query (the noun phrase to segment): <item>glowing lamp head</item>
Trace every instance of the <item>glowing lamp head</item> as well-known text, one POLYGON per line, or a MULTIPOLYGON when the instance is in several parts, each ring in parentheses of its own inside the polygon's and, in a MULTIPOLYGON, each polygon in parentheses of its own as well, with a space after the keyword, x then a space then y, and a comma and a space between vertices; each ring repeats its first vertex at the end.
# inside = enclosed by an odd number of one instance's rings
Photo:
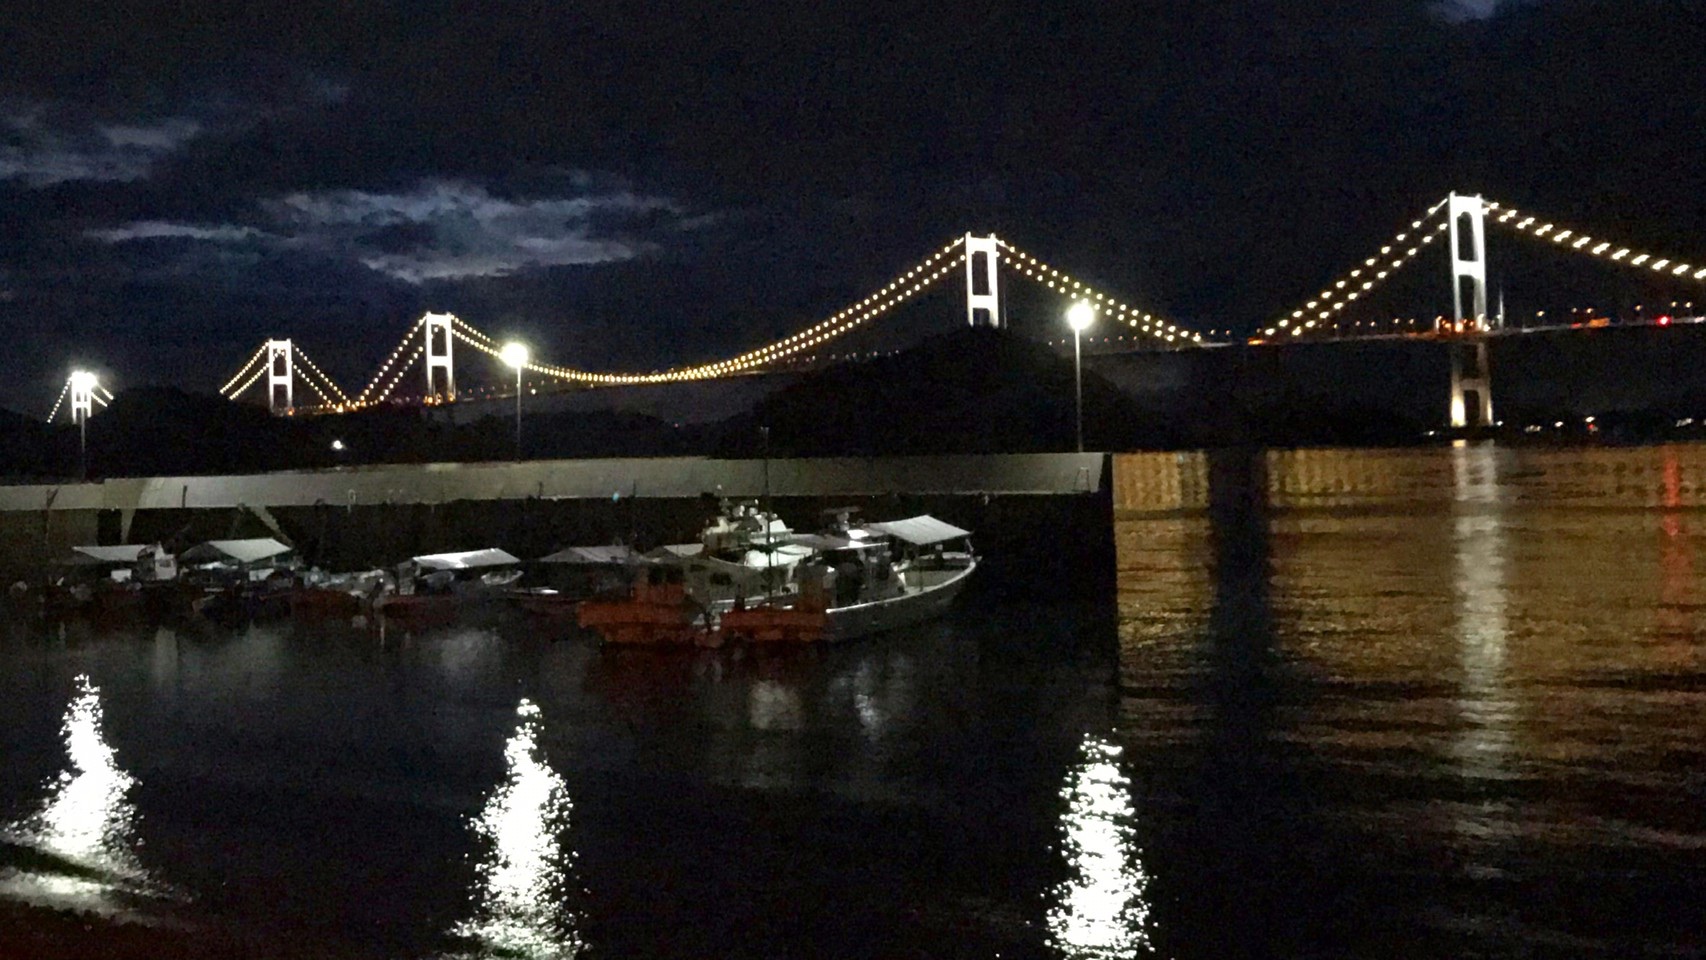
POLYGON ((1081 332, 1090 327, 1096 316, 1095 308, 1088 301, 1078 301, 1067 311, 1067 320, 1070 327, 1076 332, 1081 332))
POLYGON ((519 371, 529 363, 530 353, 525 345, 515 342, 505 343, 500 352, 500 359, 507 365, 519 371))
POLYGON ((70 383, 73 389, 86 392, 93 389, 97 382, 96 374, 85 370, 76 370, 70 374, 70 383))

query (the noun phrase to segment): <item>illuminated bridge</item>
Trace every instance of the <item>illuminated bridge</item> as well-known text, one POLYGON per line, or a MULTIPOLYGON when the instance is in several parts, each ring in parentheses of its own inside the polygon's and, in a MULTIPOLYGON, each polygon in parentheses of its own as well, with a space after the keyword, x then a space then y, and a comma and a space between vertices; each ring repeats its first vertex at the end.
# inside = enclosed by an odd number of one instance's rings
MULTIPOLYGON (((432 312, 417 319, 360 390, 346 391, 289 338, 267 339, 225 384, 221 394, 233 400, 259 389, 275 414, 339 413, 398 401, 442 405, 493 391, 457 391, 456 368, 459 351, 465 348, 514 373, 519 394, 524 373, 536 377, 533 386, 596 387, 691 382, 780 370, 833 356, 847 335, 879 325, 904 304, 942 282, 963 278, 967 324, 1004 327, 1002 275, 1020 278, 1069 303, 1085 302, 1102 322, 1116 324, 1135 349, 1184 350, 1226 345, 1227 337, 1195 330, 1093 287, 999 237, 966 234, 929 253, 862 298, 782 338, 707 362, 658 371, 594 371, 535 357, 519 346, 502 344, 462 317, 432 312)), ((1352 338, 1426 337, 1443 341, 1449 347, 1451 376, 1445 408, 1453 428, 1493 424, 1493 378, 1488 362, 1488 339, 1507 333, 1502 308, 1489 312, 1487 273, 1487 222, 1536 244, 1680 284, 1697 285, 1706 280, 1706 259, 1694 263, 1638 249, 1482 198, 1454 193, 1434 204, 1334 282, 1259 328, 1250 343, 1280 345, 1352 338), (1442 250, 1452 291, 1452 311, 1418 327, 1415 321, 1346 321, 1347 316, 1367 307, 1379 288, 1430 249, 1442 250)), ((67 382, 49 420, 64 406, 75 421, 106 399, 92 376, 80 371, 67 382)))

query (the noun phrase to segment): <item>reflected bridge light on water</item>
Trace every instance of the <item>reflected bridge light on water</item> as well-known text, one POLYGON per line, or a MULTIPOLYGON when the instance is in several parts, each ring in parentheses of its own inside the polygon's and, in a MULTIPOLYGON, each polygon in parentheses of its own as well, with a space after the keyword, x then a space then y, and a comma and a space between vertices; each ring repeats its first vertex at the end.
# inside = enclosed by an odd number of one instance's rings
POLYGON ((1122 748, 1099 738, 1087 737, 1062 793, 1068 805, 1063 824, 1063 850, 1073 877, 1057 888, 1047 919, 1053 946, 1067 957, 1095 960, 1131 957, 1150 946, 1146 927, 1150 908, 1145 898, 1147 881, 1139 858, 1134 832, 1135 812, 1129 781, 1117 765, 1122 748))
POLYGON ((478 942, 484 955, 533 958, 565 958, 575 956, 583 947, 577 928, 578 917, 571 905, 573 853, 563 847, 561 836, 568 829, 572 807, 564 780, 546 763, 539 745, 540 709, 525 698, 517 706, 518 725, 505 747, 506 777, 489 798, 471 828, 487 845, 478 864, 478 882, 472 894, 474 916, 453 928, 454 935, 478 942))
POLYGON ((134 854, 136 810, 128 797, 137 780, 118 766, 114 749, 105 741, 100 693, 86 675, 79 675, 61 727, 69 766, 52 783, 47 800, 34 815, 4 827, 0 839, 37 851, 59 865, 0 873, 0 894, 27 901, 109 915, 121 910, 114 898, 117 894, 142 895, 157 891, 134 854))

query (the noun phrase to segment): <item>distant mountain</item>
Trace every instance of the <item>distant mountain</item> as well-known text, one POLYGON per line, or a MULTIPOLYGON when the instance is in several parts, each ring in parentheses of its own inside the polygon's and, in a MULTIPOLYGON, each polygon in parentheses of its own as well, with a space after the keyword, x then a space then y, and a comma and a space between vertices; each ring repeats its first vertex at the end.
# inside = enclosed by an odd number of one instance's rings
MULTIPOLYGON (((750 457, 760 452, 759 426, 769 426, 771 453, 782 456, 1071 451, 1075 445, 1073 362, 1041 345, 1003 331, 970 327, 930 339, 901 354, 828 368, 766 398, 749 414, 727 422, 722 453, 750 457)), ((1142 411, 1120 390, 1086 369, 1083 386, 1085 444, 1087 449, 1127 449, 1175 446, 1187 437, 1163 419, 1142 411)))
MULTIPOLYGON (((641 414, 615 411, 528 413, 524 419, 524 455, 530 458, 709 455, 756 458, 765 450, 760 427, 769 428, 768 449, 772 456, 839 456, 1066 451, 1074 446, 1074 368, 1070 357, 1006 331, 968 327, 930 339, 897 355, 822 368, 769 395, 748 413, 713 424, 676 424, 641 414)), ((88 423, 88 475, 94 477, 241 473, 375 463, 505 461, 515 455, 513 425, 503 414, 457 424, 414 408, 378 408, 337 416, 275 417, 258 406, 159 386, 124 390, 88 423)), ((1248 443, 1270 444, 1411 442, 1420 429, 1379 411, 1348 408, 1331 397, 1288 397, 1282 402, 1240 401, 1229 388, 1161 410, 1145 407, 1087 367, 1083 382, 1084 447, 1094 450, 1173 449, 1248 443)), ((63 480, 80 474, 77 430, 0 411, 0 476, 13 480, 63 480)))

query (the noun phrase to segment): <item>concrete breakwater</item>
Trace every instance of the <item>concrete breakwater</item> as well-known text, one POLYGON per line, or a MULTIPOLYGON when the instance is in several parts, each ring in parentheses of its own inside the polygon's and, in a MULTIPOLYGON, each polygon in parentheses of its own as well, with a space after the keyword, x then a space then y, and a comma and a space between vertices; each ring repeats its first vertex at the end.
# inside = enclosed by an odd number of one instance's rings
POLYGON ((793 526, 810 529, 827 509, 853 505, 873 520, 926 512, 974 531, 978 549, 988 557, 980 588, 1040 597, 1106 596, 1114 575, 1109 460, 1104 454, 1029 454, 1018 455, 736 460, 689 458, 536 461, 509 463, 399 465, 235 476, 133 478, 81 484, 0 486, 0 571, 9 580, 36 579, 74 545, 162 541, 180 546, 206 539, 279 534, 294 544, 305 561, 333 569, 355 569, 393 563, 423 553, 497 546, 523 557, 536 557, 563 546, 629 541, 643 547, 693 539, 711 508, 705 495, 754 499, 768 490, 777 511, 793 526))

